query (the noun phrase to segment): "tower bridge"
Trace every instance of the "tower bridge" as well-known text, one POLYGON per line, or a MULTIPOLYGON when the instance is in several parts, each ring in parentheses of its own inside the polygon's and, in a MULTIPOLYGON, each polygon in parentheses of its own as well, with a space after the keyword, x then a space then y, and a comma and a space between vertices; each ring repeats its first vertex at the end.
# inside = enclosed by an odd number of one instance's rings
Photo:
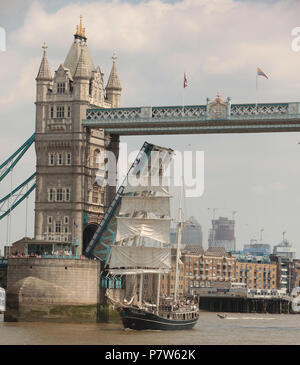
MULTIPOLYGON (((34 238, 31 243, 52 251, 69 248, 78 240, 78 255, 85 253, 89 256, 95 256, 96 251, 106 256, 115 236, 115 229, 113 225, 113 215, 119 210, 114 187, 100 187, 95 182, 96 173, 99 168, 97 157, 100 152, 106 150, 113 151, 117 158, 119 147, 119 137, 129 135, 233 133, 290 132, 300 131, 300 103, 232 104, 230 97, 223 100, 219 93, 214 100, 207 99, 205 105, 135 107, 121 108, 121 95, 122 89, 116 66, 116 58, 114 54, 111 71, 106 84, 100 66, 95 67, 89 52, 85 30, 81 22, 77 27, 73 42, 65 60, 52 75, 49 65, 46 44, 44 44, 42 60, 36 79, 36 124, 35 133, 21 148, 21 157, 34 140, 37 160, 36 171, 29 180, 20 185, 20 189, 29 183, 33 185, 21 197, 20 202, 36 188, 34 238)), ((0 165, 0 176, 6 176, 14 166, 13 160, 9 159, 10 165, 5 164, 0 165)), ((8 211, 0 213, 0 219, 10 214, 17 203, 10 206, 8 211)), ((150 151, 154 146, 146 143, 142 148, 150 151)), ((2 205, 12 194, 0 199, 2 205)), ((21 195, 16 189, 11 192, 21 195)))
POLYGON ((118 135, 146 135, 169 134, 193 134, 216 133, 249 133, 272 132, 287 132, 300 131, 300 103, 280 103, 258 104, 231 104, 229 97, 225 103, 218 94, 216 100, 212 101, 207 100, 207 105, 142 107, 130 108, 101 109, 95 108, 87 109, 86 118, 82 122, 83 126, 93 128, 103 128, 106 133, 118 135))

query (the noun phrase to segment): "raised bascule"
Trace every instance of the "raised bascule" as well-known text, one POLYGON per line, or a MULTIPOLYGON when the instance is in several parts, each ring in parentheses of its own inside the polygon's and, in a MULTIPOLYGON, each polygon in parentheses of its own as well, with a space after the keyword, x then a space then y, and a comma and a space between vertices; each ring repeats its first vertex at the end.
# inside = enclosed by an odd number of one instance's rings
MULTIPOLYGON (((50 251, 68 250, 77 245, 76 259, 82 255, 105 263, 116 235, 115 217, 118 212, 122 187, 116 192, 114 187, 102 187, 96 183, 96 173, 101 168, 97 156, 107 150, 112 151, 118 158, 119 136, 136 135, 229 133, 300 132, 300 102, 259 104, 232 104, 230 97, 223 101, 219 93, 214 100, 207 100, 205 105, 135 107, 121 108, 121 95, 122 89, 116 66, 116 58, 114 54, 112 68, 106 86, 104 84, 104 75, 99 66, 95 67, 88 48, 85 29, 80 18, 80 23, 77 27, 73 42, 65 60, 52 75, 48 61, 46 44, 44 44, 42 61, 36 79, 36 122, 35 133, 16 152, 0 165, 0 182, 10 173, 31 145, 35 142, 36 158, 36 172, 0 200, 0 220, 8 216, 32 191, 36 190, 35 203, 35 219, 34 238, 31 243, 47 248, 43 252, 50 251)), ((132 168, 138 163, 141 155, 146 156, 158 147, 145 142, 132 168)))

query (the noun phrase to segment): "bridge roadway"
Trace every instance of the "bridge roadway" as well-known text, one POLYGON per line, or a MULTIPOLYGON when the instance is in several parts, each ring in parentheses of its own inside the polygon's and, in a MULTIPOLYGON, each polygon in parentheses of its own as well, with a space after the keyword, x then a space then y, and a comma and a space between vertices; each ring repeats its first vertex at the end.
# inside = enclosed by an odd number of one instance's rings
POLYGON ((105 109, 92 108, 87 109, 86 118, 82 123, 85 127, 105 129, 108 134, 127 135, 183 134, 228 133, 292 132, 296 132, 300 131, 300 102, 284 103, 257 104, 230 104, 230 97, 224 103, 219 97, 214 101, 206 105, 182 106, 135 107, 127 108, 105 109))

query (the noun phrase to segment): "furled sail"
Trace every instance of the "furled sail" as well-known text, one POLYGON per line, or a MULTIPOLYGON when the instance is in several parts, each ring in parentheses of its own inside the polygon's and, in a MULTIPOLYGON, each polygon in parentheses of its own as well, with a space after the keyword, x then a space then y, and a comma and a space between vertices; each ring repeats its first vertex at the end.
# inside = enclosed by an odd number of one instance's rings
POLYGON ((157 193, 164 196, 165 195, 169 196, 169 189, 168 185, 162 183, 166 183, 169 181, 162 181, 158 179, 155 177, 149 178, 149 176, 141 176, 138 178, 133 175, 129 175, 124 183, 125 188, 124 189, 124 194, 131 193, 137 193, 145 191, 151 191, 157 194, 157 193))
POLYGON ((121 241, 125 239, 132 239, 136 237, 145 237, 153 239, 160 242, 166 243, 170 243, 170 229, 171 219, 167 218, 153 219, 137 218, 117 217, 117 232, 116 241, 121 241))
POLYGON ((165 216, 170 217, 170 208, 169 197, 162 197, 154 196, 150 197, 140 196, 123 196, 121 204, 120 215, 130 214, 131 215, 139 211, 147 213, 151 213, 160 216, 165 216))
POLYGON ((171 269, 171 252, 170 248, 141 247, 114 246, 111 248, 111 252, 109 260, 109 265, 110 269, 121 268, 125 268, 129 269, 133 268, 158 269, 171 269))

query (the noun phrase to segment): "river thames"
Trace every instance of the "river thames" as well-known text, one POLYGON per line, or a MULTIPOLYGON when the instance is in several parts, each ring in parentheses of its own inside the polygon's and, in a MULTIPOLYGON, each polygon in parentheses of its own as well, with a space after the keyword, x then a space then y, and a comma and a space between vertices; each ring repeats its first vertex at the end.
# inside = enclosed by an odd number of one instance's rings
POLYGON ((0 345, 300 345, 300 315, 244 313, 229 313, 227 319, 220 319, 214 312, 201 312, 200 318, 193 330, 183 331, 140 331, 124 330, 121 323, 98 323, 86 324, 31 322, 4 322, 0 316, 0 345))

